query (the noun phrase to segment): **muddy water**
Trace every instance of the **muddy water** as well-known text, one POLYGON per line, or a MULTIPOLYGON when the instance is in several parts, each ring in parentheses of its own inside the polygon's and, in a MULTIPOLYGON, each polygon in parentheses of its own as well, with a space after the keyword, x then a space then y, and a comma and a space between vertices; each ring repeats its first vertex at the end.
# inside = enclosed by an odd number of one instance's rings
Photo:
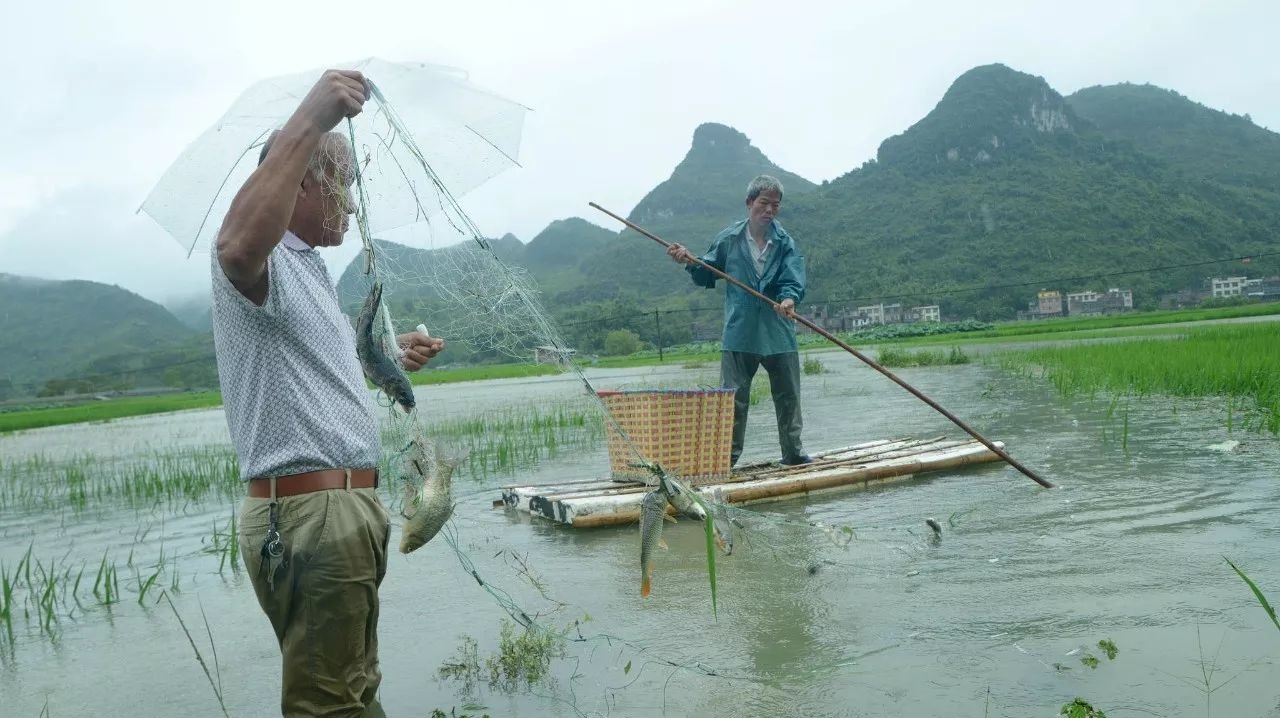
MULTIPOLYGON (((496 650, 503 611, 440 539, 409 557, 394 555, 382 593, 383 702, 392 718, 477 703, 497 715, 973 716, 1051 716, 1078 695, 1114 716, 1280 716, 1280 634, 1221 558, 1228 555, 1280 600, 1280 442, 1268 435, 1229 435, 1221 402, 1150 400, 1128 403, 1128 436, 1106 402, 1060 401, 1044 383, 1011 378, 986 365, 905 369, 900 373, 1062 486, 1046 492, 1011 469, 996 465, 931 475, 882 488, 758 506, 734 555, 717 560, 719 615, 712 617, 700 526, 685 521, 666 530, 670 549, 658 557, 652 597, 638 597, 638 536, 634 527, 575 532, 491 508, 497 486, 514 477, 462 477, 455 520, 459 547, 480 576, 553 628, 571 627, 565 657, 552 661, 553 680, 513 694, 485 689, 466 697, 436 672, 468 635, 479 641, 481 661, 496 650), (1216 667, 1209 688, 1232 679, 1205 703, 1202 666, 1216 667), (932 515, 943 524, 942 540, 932 540, 923 520, 932 515), (1110 638, 1121 650, 1113 662, 1096 646, 1110 638), (811 527, 810 522, 852 528, 854 537, 811 527), (1230 439, 1241 442, 1230 452, 1209 448, 1230 439), (1080 662, 1087 652, 1101 661, 1094 670, 1080 662)), ((218 571, 219 557, 204 550, 235 507, 228 500, 195 504, 129 508, 108 503, 80 512, 0 511, 0 560, 11 569, 26 551, 64 565, 97 564, 106 550, 119 561, 124 600, 105 609, 92 601, 57 622, 52 640, 19 610, 0 665, 0 702, 5 716, 70 715, 221 715, 214 694, 171 610, 152 593, 140 606, 128 554, 144 578, 162 551, 173 566, 162 577, 176 605, 211 663, 200 607, 215 641, 224 697, 231 716, 277 715, 278 653, 243 572, 218 571)), ((804 378, 806 445, 813 451, 875 438, 958 433, 894 385, 838 354, 821 354, 829 372, 804 378)), ((0 436, 4 458, 77 452, 124 458, 227 442, 223 415, 216 409, 0 436)), ((421 388, 420 399, 441 415, 462 415, 514 402, 569 400, 581 393, 580 384, 557 377, 421 388)), ((714 383, 715 366, 595 371, 600 387, 714 383)), ((519 470, 520 482, 596 477, 608 467, 603 445, 519 470)), ((772 408, 766 399, 752 411, 746 460, 777 456, 772 408)))

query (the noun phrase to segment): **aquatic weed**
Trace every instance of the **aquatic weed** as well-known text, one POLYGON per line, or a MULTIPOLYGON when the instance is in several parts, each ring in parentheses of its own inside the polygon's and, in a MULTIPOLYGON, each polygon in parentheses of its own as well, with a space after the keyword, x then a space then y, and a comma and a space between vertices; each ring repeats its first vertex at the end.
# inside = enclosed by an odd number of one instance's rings
POLYGON ((551 660, 564 656, 564 636, 536 626, 527 627, 517 635, 512 622, 503 619, 501 628, 498 653, 486 659, 490 686, 512 693, 519 687, 529 688, 548 678, 551 660))
POLYGON ((1077 697, 1071 702, 1063 705, 1060 711, 1060 715, 1070 718, 1106 718, 1106 714, 1102 711, 1094 707, 1082 698, 1077 697))

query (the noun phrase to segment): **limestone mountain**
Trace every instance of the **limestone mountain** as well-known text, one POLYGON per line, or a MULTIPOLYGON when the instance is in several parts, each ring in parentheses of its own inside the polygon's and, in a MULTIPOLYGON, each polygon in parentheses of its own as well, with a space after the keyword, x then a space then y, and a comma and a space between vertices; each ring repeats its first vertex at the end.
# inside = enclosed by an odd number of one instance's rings
POLYGON ((0 395, 27 396, 35 394, 50 379, 116 373, 111 357, 126 356, 148 359, 191 343, 200 336, 161 306, 117 286, 78 280, 62 281, 0 274, 0 395))
MULTIPOLYGON (((1199 281, 1211 267, 1057 283, 1056 278, 1088 275, 1264 251, 1280 227, 1280 219, 1269 200, 1280 186, 1272 182, 1249 196, 1210 179, 1189 177, 1175 164, 1133 141, 1113 140, 1040 79, 997 64, 974 69, 958 78, 933 111, 902 134, 883 142, 876 160, 829 183, 801 207, 792 207, 792 226, 808 243, 812 298, 940 303, 947 317, 1009 318, 1042 279, 1063 290, 1119 284, 1133 288, 1141 304, 1153 305, 1159 293, 1199 281)), ((1212 143, 1206 140, 1201 158, 1186 162, 1214 165, 1212 143)), ((1276 136, 1261 129, 1259 146, 1276 136)))
POLYGON ((1078 132, 1086 127, 1070 105, 1041 78, 1014 71, 999 64, 974 68, 958 77, 933 110, 903 133, 885 140, 878 150, 878 162, 898 166, 923 166, 953 163, 972 164, 1024 160, 1041 148, 1070 148, 1078 142, 1078 132))
POLYGON ((1069 104, 1079 115, 1093 124, 1104 137, 1130 143, 1192 179, 1208 179, 1230 185, 1252 187, 1273 192, 1280 184, 1280 135, 1254 124, 1248 115, 1234 115, 1209 108, 1172 91, 1154 85, 1123 84, 1085 88, 1067 97, 1069 104))
MULTIPOLYGON (((1208 273, 1241 271, 1240 266, 1216 265, 1076 280, 1064 279, 1275 250, 1280 222, 1280 136, 1243 118, 1212 110, 1165 89, 1128 85, 1083 90, 1065 98, 1043 79, 995 63, 962 73, 927 115, 880 146, 876 159, 819 186, 777 166, 741 132, 716 123, 698 126, 685 158, 628 215, 665 238, 702 250, 716 231, 743 215, 743 194, 749 178, 764 172, 780 177, 787 191, 780 219, 792 232, 807 259, 810 301, 940 303, 945 317, 1009 318, 1044 281, 1056 289, 1128 287, 1140 305, 1153 306, 1161 292, 1199 283, 1208 273)), ((626 326, 651 342, 658 338, 652 315, 591 324, 593 319, 665 309, 717 307, 720 293, 695 289, 655 244, 630 232, 616 233, 570 218, 553 223, 527 246, 511 240, 506 258, 531 272, 575 345, 591 350, 607 330, 626 326)), ((667 344, 688 337, 690 315, 675 315, 660 331, 667 344)), ((1280 263, 1262 258, 1249 266, 1249 273, 1280 273, 1280 263)))

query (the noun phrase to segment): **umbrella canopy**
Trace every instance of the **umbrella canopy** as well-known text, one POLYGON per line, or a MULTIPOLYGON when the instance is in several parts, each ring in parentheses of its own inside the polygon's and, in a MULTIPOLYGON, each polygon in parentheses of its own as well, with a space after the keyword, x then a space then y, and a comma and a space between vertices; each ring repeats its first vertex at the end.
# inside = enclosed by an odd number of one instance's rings
MULTIPOLYGON (((472 85, 459 70, 421 63, 397 63, 371 58, 339 67, 361 71, 375 88, 362 114, 334 129, 354 140, 354 156, 360 176, 360 212, 369 232, 382 232, 429 220, 433 215, 448 210, 452 198, 471 190, 516 163, 526 107, 472 85)), ((189 252, 209 247, 235 194, 257 165, 260 148, 272 131, 283 126, 324 70, 317 70, 260 81, 245 91, 222 117, 181 153, 155 186, 140 207, 189 252)))

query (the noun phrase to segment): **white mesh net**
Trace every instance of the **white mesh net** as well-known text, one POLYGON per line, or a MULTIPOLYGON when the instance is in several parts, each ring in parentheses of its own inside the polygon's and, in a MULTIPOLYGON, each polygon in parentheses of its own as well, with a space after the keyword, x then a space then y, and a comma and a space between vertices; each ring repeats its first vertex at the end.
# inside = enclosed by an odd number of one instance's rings
MULTIPOLYGON (((550 400, 539 398, 521 406, 496 405, 453 418, 415 408, 404 412, 386 385, 409 381, 397 368, 378 381, 384 431, 383 475, 389 479, 392 509, 405 515, 405 532, 425 508, 443 463, 474 475, 509 472, 555 454, 556 448, 600 444, 608 421, 625 437, 626 431, 605 411, 587 377, 539 301, 538 290, 525 271, 509 264, 462 209, 456 197, 516 163, 525 108, 469 85, 458 73, 437 67, 368 60, 351 65, 369 78, 373 95, 360 115, 342 124, 322 142, 310 175, 324 184, 326 228, 345 231, 351 213, 365 257, 339 281, 339 299, 370 333, 369 349, 399 363, 397 336, 418 327, 449 342, 448 353, 478 362, 531 362, 536 352, 579 380, 550 400), (363 306, 377 286, 381 301, 363 306), (510 437, 540 436, 532 443, 510 437), (394 230, 398 242, 381 239, 394 230)), ((190 250, 209 246, 232 198, 256 165, 264 142, 285 122, 318 75, 305 73, 260 83, 246 92, 223 118, 182 155, 141 207, 190 250)), ((853 534, 707 501, 712 518, 723 523, 740 558, 815 572, 826 550, 847 548, 853 534)), ((546 632, 540 620, 565 608, 561 588, 514 560, 488 566, 510 568, 506 589, 489 582, 472 553, 459 543, 456 515, 439 530, 460 564, 512 619, 532 633, 546 632)), ((645 652, 650 648, 606 633, 586 633, 578 626, 572 642, 619 642, 645 652)), ((695 660, 658 660, 666 665, 711 676, 722 675, 695 660)), ((608 466, 601 464, 588 478, 604 478, 608 466)), ((646 461, 632 445, 635 463, 646 461)), ((478 491, 495 492, 491 483, 478 491)))

